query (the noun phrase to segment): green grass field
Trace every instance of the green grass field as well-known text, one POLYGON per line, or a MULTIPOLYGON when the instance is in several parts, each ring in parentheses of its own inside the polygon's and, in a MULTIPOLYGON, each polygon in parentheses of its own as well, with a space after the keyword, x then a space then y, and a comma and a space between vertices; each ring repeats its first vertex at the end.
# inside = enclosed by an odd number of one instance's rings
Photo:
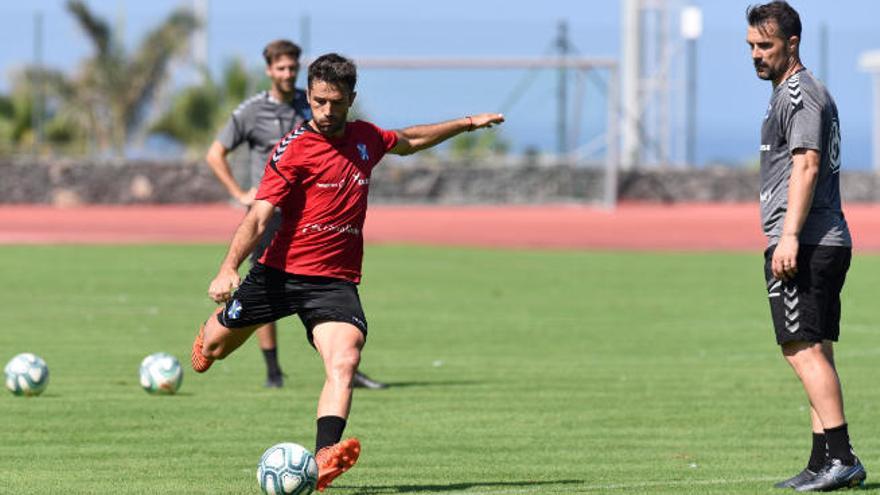
MULTIPOLYGON (((676 254, 552 252, 371 246, 367 251, 361 294, 372 328, 361 369, 395 385, 386 391, 357 391, 347 434, 358 436, 365 446, 360 463, 326 492, 341 494, 567 494, 571 493, 730 494, 777 493, 771 483, 802 468, 809 450, 809 423, 804 394, 776 348, 771 332, 759 254, 676 254)), ((262 359, 253 341, 202 377, 188 371, 188 355, 196 324, 213 309, 204 292, 224 251, 221 246, 147 246, 139 247, 0 247, 2 321, 0 362, 27 350, 46 358, 52 374, 48 390, 38 399, 0 395, 0 494, 258 494, 254 467, 264 449, 283 440, 314 446, 314 408, 322 380, 320 363, 295 316, 281 323, 280 357, 290 383, 282 390, 264 390, 262 359), (174 353, 187 367, 181 392, 173 397, 150 397, 137 384, 140 359, 157 350, 174 353)), ((880 257, 856 255, 844 294, 844 338, 837 350, 854 445, 869 471, 869 490, 880 491, 880 438, 876 414, 880 405, 877 285, 880 257)))

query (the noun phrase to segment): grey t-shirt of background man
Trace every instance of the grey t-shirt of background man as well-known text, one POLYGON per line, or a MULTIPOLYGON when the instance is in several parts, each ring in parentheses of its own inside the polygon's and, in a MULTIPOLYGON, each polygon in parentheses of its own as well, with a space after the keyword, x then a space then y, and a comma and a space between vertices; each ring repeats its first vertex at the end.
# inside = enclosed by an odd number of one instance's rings
POLYGON ((226 149, 232 150, 246 141, 250 147, 248 156, 250 187, 257 187, 261 179, 269 155, 279 141, 289 132, 311 118, 311 111, 304 91, 296 89, 292 102, 281 102, 272 97, 268 91, 262 91, 241 103, 224 126, 216 138, 226 149))
POLYGON ((779 242, 787 209, 789 180, 793 162, 791 153, 797 149, 809 149, 818 151, 821 157, 818 177, 811 206, 799 237, 799 242, 807 245, 852 246, 850 233, 842 211, 839 187, 840 156, 840 128, 836 104, 824 85, 805 69, 794 74, 775 88, 762 126, 760 164, 761 185, 760 198, 762 225, 770 247, 779 242))

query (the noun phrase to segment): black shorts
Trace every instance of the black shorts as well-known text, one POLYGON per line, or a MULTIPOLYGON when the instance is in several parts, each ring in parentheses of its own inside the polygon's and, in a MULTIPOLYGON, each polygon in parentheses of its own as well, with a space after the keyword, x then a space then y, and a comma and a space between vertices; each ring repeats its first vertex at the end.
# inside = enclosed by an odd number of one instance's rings
POLYGON ((800 245, 797 257, 797 273, 794 279, 784 282, 773 278, 771 270, 772 257, 776 246, 768 247, 764 254, 765 258, 764 270, 771 313, 778 345, 794 341, 819 342, 824 340, 837 341, 840 333, 839 326, 841 311, 840 295, 851 260, 851 247, 800 245))
POLYGON ((309 342, 313 343, 313 328, 319 323, 328 321, 349 323, 357 327, 367 337, 367 323, 355 284, 349 281, 334 278, 294 275, 257 263, 250 270, 245 279, 226 304, 224 310, 216 315, 220 324, 228 328, 241 328, 273 322, 296 313, 306 328, 309 342))

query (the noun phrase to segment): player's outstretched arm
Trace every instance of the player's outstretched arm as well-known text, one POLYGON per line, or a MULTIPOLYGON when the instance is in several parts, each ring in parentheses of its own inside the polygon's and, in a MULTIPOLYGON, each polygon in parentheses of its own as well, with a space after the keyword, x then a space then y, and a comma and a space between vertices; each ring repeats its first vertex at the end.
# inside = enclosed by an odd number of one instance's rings
POLYGON ((388 152, 399 155, 408 155, 436 145, 462 132, 491 127, 504 122, 504 115, 496 113, 484 113, 433 124, 418 125, 396 130, 398 137, 398 143, 388 152))
POLYGON ((274 205, 267 201, 257 199, 253 204, 235 232, 227 253, 215 277, 209 285, 208 294, 211 299, 219 303, 228 300, 232 292, 240 283, 240 277, 238 273, 238 268, 244 260, 251 252, 265 230, 268 222, 274 212, 274 205))

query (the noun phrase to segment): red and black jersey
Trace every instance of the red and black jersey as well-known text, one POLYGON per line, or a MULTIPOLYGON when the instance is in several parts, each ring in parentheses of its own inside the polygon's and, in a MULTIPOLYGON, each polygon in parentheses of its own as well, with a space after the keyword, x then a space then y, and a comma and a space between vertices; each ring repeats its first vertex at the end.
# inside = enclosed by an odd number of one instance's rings
POLYGON ((363 227, 366 215, 370 177, 373 168, 388 151, 397 144, 396 132, 384 130, 368 122, 355 121, 347 123, 343 137, 326 137, 305 124, 287 135, 277 146, 268 161, 255 199, 269 201, 282 210, 283 222, 274 239, 260 260, 264 264, 293 274, 339 278, 356 283, 360 281, 363 252, 363 227))

